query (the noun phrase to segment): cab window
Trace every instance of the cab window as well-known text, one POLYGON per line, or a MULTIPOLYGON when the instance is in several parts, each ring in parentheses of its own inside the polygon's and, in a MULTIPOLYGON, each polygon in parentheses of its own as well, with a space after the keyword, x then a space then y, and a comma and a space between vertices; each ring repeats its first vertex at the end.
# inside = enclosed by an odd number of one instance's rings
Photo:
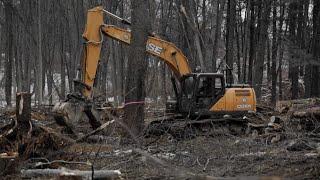
POLYGON ((220 77, 208 76, 204 76, 199 78, 198 88, 197 95, 201 97, 214 97, 218 96, 222 93, 223 89, 222 78, 220 77))
POLYGON ((214 85, 214 81, 212 77, 208 77, 204 76, 199 78, 198 89, 198 96, 204 97, 208 97, 212 96, 213 89, 214 85))

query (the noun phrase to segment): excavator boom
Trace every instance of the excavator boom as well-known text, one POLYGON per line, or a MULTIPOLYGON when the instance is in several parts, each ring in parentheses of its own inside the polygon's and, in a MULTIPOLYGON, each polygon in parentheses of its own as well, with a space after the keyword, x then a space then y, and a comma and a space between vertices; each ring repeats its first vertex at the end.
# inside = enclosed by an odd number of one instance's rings
MULTIPOLYGON (((87 22, 85 30, 83 37, 86 41, 85 46, 85 54, 82 62, 83 66, 83 73, 84 77, 83 82, 87 88, 86 87, 84 91, 84 95, 88 98, 92 96, 92 92, 94 81, 96 75, 103 39, 103 34, 115 40, 120 41, 130 46, 131 35, 131 31, 127 30, 110 25, 104 24, 103 19, 103 13, 105 12, 102 7, 97 7, 88 11, 87 22)), ((184 55, 179 48, 178 48, 172 43, 168 42, 156 37, 149 36, 146 45, 146 50, 148 53, 157 57, 165 62, 173 72, 175 76, 179 79, 183 76, 192 73, 189 65, 188 60, 184 55)))
MULTIPOLYGON (((156 37, 149 36, 146 44, 146 51, 150 54, 155 56, 159 58, 165 62, 179 79, 183 76, 192 73, 187 59, 179 48, 177 48, 174 44, 156 37)), ((105 34, 110 37, 114 39, 125 43, 129 45, 130 45, 131 33, 130 31, 119 28, 112 25, 105 25, 102 29, 105 34)))

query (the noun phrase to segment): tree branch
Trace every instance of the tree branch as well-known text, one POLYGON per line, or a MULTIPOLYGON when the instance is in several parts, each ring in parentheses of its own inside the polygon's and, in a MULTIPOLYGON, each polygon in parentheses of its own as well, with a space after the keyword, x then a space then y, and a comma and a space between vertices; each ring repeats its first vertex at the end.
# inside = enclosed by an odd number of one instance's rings
MULTIPOLYGON (((20 14, 18 9, 15 7, 14 7, 12 3, 4 0, 0 0, 3 4, 7 4, 4 6, 8 5, 6 6, 9 7, 15 16, 18 17, 19 21, 23 24, 24 28, 26 31, 29 36, 30 34, 31 39, 34 44, 37 44, 36 40, 34 38, 34 34, 31 32, 30 31, 27 27, 28 27, 28 26, 27 22, 26 24, 23 18, 20 14)), ((3 24, 5 23, 0 21, 2 26, 3 25, 5 25, 3 24)))

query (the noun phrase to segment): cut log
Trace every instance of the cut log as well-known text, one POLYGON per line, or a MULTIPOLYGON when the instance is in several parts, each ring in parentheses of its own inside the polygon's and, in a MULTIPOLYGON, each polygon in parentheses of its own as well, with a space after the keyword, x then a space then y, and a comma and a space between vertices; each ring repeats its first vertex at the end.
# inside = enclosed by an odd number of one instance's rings
POLYGON ((297 118, 305 118, 310 117, 316 120, 318 119, 319 116, 320 118, 320 106, 318 107, 314 107, 305 109, 298 111, 296 111, 292 113, 292 117, 297 118))
POLYGON ((276 109, 280 112, 284 112, 286 108, 287 110, 288 108, 289 112, 293 112, 297 110, 305 109, 313 107, 319 107, 320 105, 320 98, 310 98, 308 99, 300 99, 296 100, 282 101, 277 102, 276 109))
POLYGON ((42 176, 43 177, 51 177, 56 176, 54 177, 61 176, 65 177, 67 176, 74 177, 78 177, 80 176, 86 179, 91 179, 91 178, 93 174, 93 179, 121 179, 121 172, 118 170, 97 170, 93 172, 91 171, 70 170, 68 170, 70 169, 61 168, 63 169, 35 169, 21 170, 22 177, 25 178, 38 178, 42 176))

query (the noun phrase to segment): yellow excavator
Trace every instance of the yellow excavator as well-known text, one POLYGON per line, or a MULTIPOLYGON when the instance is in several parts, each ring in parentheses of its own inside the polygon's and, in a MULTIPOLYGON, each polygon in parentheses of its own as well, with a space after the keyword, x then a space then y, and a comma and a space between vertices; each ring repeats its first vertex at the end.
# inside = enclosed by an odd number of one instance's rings
MULTIPOLYGON (((249 111, 256 111, 256 99, 254 89, 247 85, 226 85, 224 74, 216 73, 198 73, 192 71, 189 65, 188 60, 181 50, 171 43, 154 36, 149 36, 146 45, 146 50, 149 54, 159 58, 162 61, 171 69, 174 75, 172 79, 173 87, 175 93, 176 101, 170 103, 170 109, 184 116, 197 117, 204 115, 239 114, 246 113, 249 111)), ((130 45, 131 35, 130 31, 104 23, 104 14, 120 21, 125 24, 130 25, 130 22, 111 13, 99 6, 92 9, 88 10, 85 30, 83 36, 85 41, 81 72, 81 80, 76 80, 75 85, 79 91, 68 95, 68 99, 64 102, 57 104, 54 108, 55 113, 60 115, 60 119, 71 119, 70 111, 65 111, 72 103, 72 107, 81 106, 86 107, 81 109, 74 108, 70 108, 74 116, 80 112, 73 112, 83 110, 88 117, 93 128, 97 128, 100 124, 94 113, 92 112, 94 104, 93 99, 93 90, 100 57, 101 49, 105 35, 106 36, 121 42, 130 45)))

